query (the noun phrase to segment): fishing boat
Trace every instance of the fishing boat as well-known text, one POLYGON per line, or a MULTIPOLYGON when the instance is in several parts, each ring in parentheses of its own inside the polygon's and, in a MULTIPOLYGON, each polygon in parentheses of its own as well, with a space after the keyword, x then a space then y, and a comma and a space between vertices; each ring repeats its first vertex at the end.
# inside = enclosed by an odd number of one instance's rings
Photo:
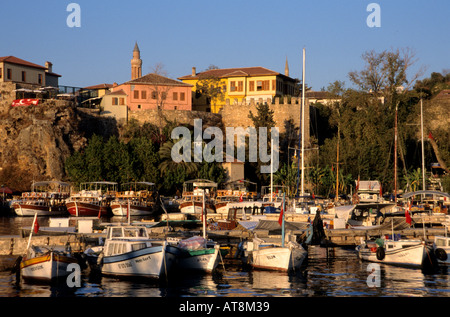
POLYGON ((149 238, 146 228, 142 226, 120 225, 116 225, 107 227, 107 234, 103 250, 98 259, 99 266, 103 275, 122 277, 137 277, 156 278, 158 279, 167 274, 176 259, 174 253, 166 252, 167 246, 167 242, 163 240, 154 240, 149 238))
POLYGON ((31 192, 23 192, 20 200, 16 201, 12 204, 12 207, 18 216, 33 216, 37 213, 38 216, 54 216, 63 215, 68 212, 65 204, 65 200, 69 195, 69 190, 70 186, 68 183, 57 181, 42 181, 40 182, 33 182, 31 188, 31 192))
POLYGON ((217 190, 217 196, 215 199, 215 207, 216 213, 224 214, 228 214, 228 208, 227 206, 229 202, 233 203, 240 202, 244 202, 251 201, 255 200, 257 196, 257 191, 250 191, 250 186, 255 186, 256 190, 256 183, 251 182, 246 180, 236 180, 224 184, 225 189, 217 190))
POLYGON ((32 245, 29 249, 27 253, 23 258, 20 264, 20 270, 21 277, 25 280, 32 280, 44 282, 52 282, 68 276, 72 272, 69 268, 69 264, 77 264, 78 260, 74 257, 69 248, 62 246, 36 246, 32 245))
POLYGON ((208 180, 198 179, 194 179, 196 180, 191 180, 184 183, 183 186, 182 201, 179 206, 181 213, 188 214, 198 215, 202 215, 203 209, 203 192, 205 195, 205 206, 206 214, 215 213, 215 209, 213 197, 215 191, 217 187, 217 183, 208 180))
MULTIPOLYGON (((279 219, 279 223, 282 229, 281 239, 274 238, 262 239, 258 237, 253 238, 252 241, 247 241, 241 244, 240 249, 244 255, 243 260, 249 264, 254 268, 260 269, 282 271, 288 272, 298 270, 301 266, 307 257, 308 253, 300 244, 294 241, 286 241, 285 230, 285 221, 284 212, 282 212, 279 219)), ((286 210, 285 197, 283 197, 283 210, 286 210)))
POLYGON ((433 245, 433 250, 436 258, 439 264, 443 264, 448 265, 450 264, 450 259, 449 255, 450 251, 450 237, 444 236, 435 236, 434 242, 433 245))
POLYGON ((80 191, 72 194, 70 196, 66 201, 66 206, 70 215, 78 217, 101 216, 108 216, 110 209, 110 202, 114 199, 117 187, 117 183, 113 182, 89 182, 80 184, 80 191))
POLYGON ((152 191, 147 190, 154 186, 154 183, 146 182, 134 182, 132 183, 126 183, 121 185, 122 188, 129 188, 130 190, 117 193, 115 200, 111 202, 111 209, 114 216, 146 216, 154 214, 154 209, 155 203, 152 191), (144 186, 148 189, 139 190, 139 188, 144 187, 144 186))
POLYGON ((168 238, 168 243, 173 248, 169 251, 177 256, 177 269, 182 270, 191 270, 200 271, 206 273, 212 273, 217 267, 220 261, 221 256, 220 245, 199 236, 195 236, 187 239, 168 238))
POLYGON ((420 240, 400 239, 398 235, 394 235, 394 239, 387 237, 380 238, 375 240, 364 241, 359 245, 356 248, 359 258, 366 261, 414 267, 422 267, 428 251, 424 242, 420 240))

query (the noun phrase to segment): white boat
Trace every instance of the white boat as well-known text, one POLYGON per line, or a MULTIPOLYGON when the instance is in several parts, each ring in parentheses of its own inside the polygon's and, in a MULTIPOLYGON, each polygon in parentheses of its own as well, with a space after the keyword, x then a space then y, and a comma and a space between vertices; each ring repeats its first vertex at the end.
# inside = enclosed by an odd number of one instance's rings
MULTIPOLYGON (((288 272, 298 270, 307 257, 308 253, 301 245, 294 241, 285 241, 285 213, 281 212, 279 220, 279 223, 282 229, 281 239, 268 239, 264 240, 255 236, 252 241, 245 242, 241 247, 241 251, 244 251, 244 261, 248 262, 252 267, 260 269, 275 270, 288 272)), ((282 210, 286 209, 285 198, 283 195, 282 210)))
POLYGON ((166 253, 167 241, 153 240, 149 238, 146 228, 142 226, 118 225, 116 226, 111 226, 107 228, 107 235, 102 253, 99 258, 102 275, 107 275, 121 277, 137 277, 160 278, 167 274, 175 260, 175 256, 170 253, 166 253))
POLYGON ((117 193, 115 200, 111 202, 111 209, 114 216, 120 216, 124 217, 129 216, 144 216, 153 215, 155 202, 153 198, 152 192, 147 189, 143 190, 138 190, 141 186, 151 187, 155 185, 154 183, 146 182, 134 182, 132 183, 126 183, 121 185, 122 188, 127 188, 128 186, 130 190, 117 193))
POLYGON ((373 262, 415 267, 422 267, 427 256, 427 251, 425 243, 421 240, 399 239, 387 239, 385 237, 372 241, 364 241, 356 247, 356 250, 360 259, 373 262))
POLYGON ((307 251, 299 244, 290 240, 284 247, 279 244, 281 243, 275 243, 271 241, 265 241, 259 238, 255 238, 250 242, 246 242, 245 251, 247 255, 247 260, 252 267, 260 269, 284 271, 291 271, 298 270, 307 257, 307 251))
POLYGON ((207 180, 197 179, 195 180, 191 180, 184 183, 183 186, 182 201, 179 206, 181 213, 188 214, 198 215, 202 215, 204 206, 206 210, 206 214, 216 213, 214 203, 212 198, 214 195, 213 191, 217 188, 217 183, 207 180), (203 193, 205 194, 205 203, 203 207, 203 193))
POLYGON ((246 180, 235 180, 224 184, 225 189, 217 190, 217 196, 215 199, 215 207, 216 213, 223 214, 228 214, 228 203, 245 202, 253 201, 257 198, 256 183, 251 182, 246 180), (254 187, 255 191, 250 191, 250 186, 254 187))
POLYGON ((33 216, 37 213, 38 216, 56 216, 65 214, 67 211, 64 201, 69 195, 69 191, 70 185, 67 183, 56 181, 44 181, 40 182, 33 182, 31 187, 32 191, 22 193, 22 199, 17 201, 12 204, 12 207, 18 216, 33 216))
POLYGON ((195 236, 187 239, 168 239, 169 245, 173 248, 168 251, 175 254, 177 258, 177 269, 184 270, 194 270, 206 273, 212 273, 217 267, 220 262, 221 257, 220 253, 220 246, 199 236, 195 236))
POLYGON ((433 250, 437 260, 439 264, 444 264, 449 265, 450 263, 450 237, 444 236, 435 236, 434 242, 433 245, 433 250))
POLYGON ((20 265, 20 270, 21 277, 25 280, 31 280, 45 282, 51 282, 68 276, 72 271, 68 270, 68 266, 73 263, 78 263, 77 259, 72 255, 69 249, 67 249, 63 246, 56 246, 52 247, 48 246, 31 246, 28 250, 26 255, 22 259, 20 265))

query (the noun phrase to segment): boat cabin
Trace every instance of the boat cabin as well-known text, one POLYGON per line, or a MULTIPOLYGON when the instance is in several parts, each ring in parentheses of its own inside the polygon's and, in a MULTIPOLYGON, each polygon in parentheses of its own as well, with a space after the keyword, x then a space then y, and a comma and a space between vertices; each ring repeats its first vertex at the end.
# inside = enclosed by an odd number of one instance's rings
POLYGON ((105 256, 110 256, 123 254, 129 252, 135 251, 150 247, 153 245, 149 238, 147 231, 145 227, 131 226, 112 226, 107 228, 107 239, 105 245, 105 256))

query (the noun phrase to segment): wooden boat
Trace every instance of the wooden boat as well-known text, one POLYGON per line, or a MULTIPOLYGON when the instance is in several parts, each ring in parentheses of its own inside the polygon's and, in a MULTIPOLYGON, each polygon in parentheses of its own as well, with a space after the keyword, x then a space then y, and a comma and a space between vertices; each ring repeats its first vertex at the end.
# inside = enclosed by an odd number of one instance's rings
POLYGON ((155 201, 151 191, 147 190, 137 190, 138 188, 143 186, 150 187, 154 186, 154 183, 146 182, 134 182, 132 183, 126 183, 121 185, 121 187, 126 188, 130 186, 134 185, 134 190, 124 191, 117 194, 115 200, 111 202, 111 209, 114 216, 145 216, 152 215, 154 212, 155 201))
POLYGON ((284 247, 280 245, 279 241, 266 241, 259 238, 255 238, 250 242, 246 242, 244 249, 247 256, 245 258, 248 263, 253 267, 259 269, 283 271, 287 272, 289 271, 298 270, 307 257, 307 251, 299 244, 293 241, 289 241, 284 247))
POLYGON ((224 183, 225 189, 217 190, 217 196, 215 199, 215 207, 216 213, 224 214, 228 214, 228 203, 230 202, 234 203, 239 202, 243 202, 252 201, 256 199, 257 195, 257 191, 250 191, 249 187, 254 185, 256 189, 256 183, 244 180, 237 180, 235 181, 224 183))
POLYGON ((439 264, 443 264, 448 265, 450 264, 450 237, 444 236, 435 236, 434 242, 433 245, 433 250, 436 258, 439 264))
POLYGON ((37 213, 38 216, 54 216, 63 215, 68 212, 64 202, 67 197, 69 197, 69 191, 70 185, 67 183, 56 181, 43 181, 41 182, 33 182, 31 192, 22 193, 22 199, 14 202, 12 207, 18 216, 33 216, 37 213))
MULTIPOLYGON (((280 214, 279 222, 282 229, 281 241, 278 239, 263 239, 256 237, 251 241, 248 241, 242 244, 240 248, 244 253, 243 259, 254 268, 261 269, 283 271, 287 272, 299 269, 307 257, 308 253, 301 245, 294 241, 285 242, 285 221, 284 212, 280 214)), ((285 198, 283 195, 283 210, 285 210, 285 198)))
POLYGON ((203 193, 205 193, 205 202, 206 214, 215 213, 215 208, 213 198, 215 189, 217 188, 217 183, 207 180, 198 179, 185 182, 183 185, 182 201, 180 204, 180 209, 181 213, 197 215, 202 215, 203 205, 203 193))
POLYGON ((78 192, 71 195, 69 199, 66 200, 66 206, 70 215, 78 217, 101 216, 108 216, 110 209, 110 202, 115 196, 117 183, 113 182, 89 182, 80 184, 81 190, 78 192))
POLYGON ((195 236, 187 239, 168 239, 168 242, 171 248, 170 252, 176 255, 177 259, 176 265, 178 270, 194 270, 206 273, 211 273, 216 269, 221 257, 219 245, 199 236, 195 236))
POLYGON ((103 249, 98 259, 99 266, 103 275, 122 277, 134 277, 159 278, 167 274, 176 259, 172 253, 166 252, 167 242, 163 240, 153 240, 149 238, 146 228, 142 226, 119 225, 117 226, 111 226, 107 228, 107 235, 103 249))
POLYGON ((20 264, 20 270, 21 277, 25 280, 32 280, 46 282, 51 282, 68 276, 72 271, 67 269, 69 265, 78 263, 78 261, 72 254, 69 249, 68 249, 63 246, 30 246, 26 255, 22 260, 20 264))
POLYGON ((373 262, 415 267, 422 267, 428 251, 423 241, 419 240, 399 239, 391 239, 384 237, 373 241, 364 241, 356 247, 356 250, 360 259, 373 262))

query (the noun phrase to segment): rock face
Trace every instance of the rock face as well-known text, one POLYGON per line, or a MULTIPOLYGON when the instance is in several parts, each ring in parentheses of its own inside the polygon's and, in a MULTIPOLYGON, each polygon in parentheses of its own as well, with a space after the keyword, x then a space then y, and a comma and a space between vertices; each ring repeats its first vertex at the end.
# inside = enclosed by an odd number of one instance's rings
POLYGON ((74 150, 78 150, 86 145, 86 139, 78 126, 80 121, 76 109, 72 103, 64 101, 48 101, 37 106, 21 107, 10 108, 7 113, 3 113, 0 119, 0 182, 17 190, 29 190, 33 180, 37 181, 46 180, 64 180, 65 176, 64 164, 65 160, 74 150))

